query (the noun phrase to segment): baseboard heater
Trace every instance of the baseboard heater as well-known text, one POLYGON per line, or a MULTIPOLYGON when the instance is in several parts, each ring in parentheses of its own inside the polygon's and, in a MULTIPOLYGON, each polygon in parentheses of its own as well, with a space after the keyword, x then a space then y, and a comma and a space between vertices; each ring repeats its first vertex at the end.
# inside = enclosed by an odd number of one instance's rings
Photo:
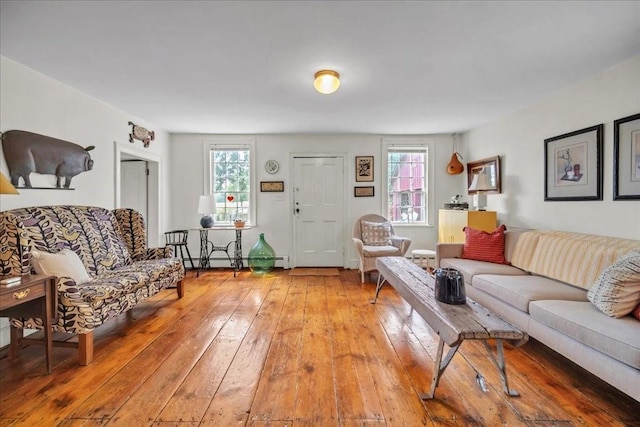
MULTIPOLYGON (((280 267, 284 269, 290 269, 289 258, 288 254, 281 256, 275 256, 276 263, 276 267, 280 267)), ((228 258, 224 257, 209 257, 210 262, 219 261, 223 262, 219 265, 215 265, 214 267, 223 267, 228 266, 228 258)), ((243 256, 243 262, 245 267, 248 267, 248 258, 243 256)), ((197 269, 198 262, 198 258, 193 258, 193 262, 197 269)), ((188 258, 185 258, 187 265, 191 265, 188 258)))

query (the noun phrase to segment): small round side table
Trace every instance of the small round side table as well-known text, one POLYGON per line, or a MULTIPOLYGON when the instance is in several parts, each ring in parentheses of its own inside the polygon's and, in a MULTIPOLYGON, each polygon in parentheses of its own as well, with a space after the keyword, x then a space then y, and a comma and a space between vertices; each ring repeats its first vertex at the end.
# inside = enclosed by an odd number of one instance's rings
POLYGON ((417 258, 417 264, 423 268, 425 268, 428 270, 431 268, 430 261, 433 258, 434 262, 433 268, 435 268, 435 260, 436 252, 432 250, 420 249, 412 250, 412 261, 415 262, 417 258))

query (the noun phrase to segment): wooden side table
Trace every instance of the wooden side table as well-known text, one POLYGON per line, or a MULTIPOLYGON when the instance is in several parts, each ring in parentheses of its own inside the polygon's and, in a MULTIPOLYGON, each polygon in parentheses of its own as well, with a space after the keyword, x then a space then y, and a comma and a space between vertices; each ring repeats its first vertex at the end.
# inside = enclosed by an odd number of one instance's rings
MULTIPOLYGON (((43 319, 46 345, 46 352, 47 372, 51 374, 52 364, 52 325, 57 312, 57 293, 55 287, 55 277, 44 275, 22 275, 20 283, 7 286, 0 284, 0 317, 37 317, 43 319)), ((16 357, 22 336, 22 330, 11 327, 11 340, 9 352, 9 357, 16 357)))

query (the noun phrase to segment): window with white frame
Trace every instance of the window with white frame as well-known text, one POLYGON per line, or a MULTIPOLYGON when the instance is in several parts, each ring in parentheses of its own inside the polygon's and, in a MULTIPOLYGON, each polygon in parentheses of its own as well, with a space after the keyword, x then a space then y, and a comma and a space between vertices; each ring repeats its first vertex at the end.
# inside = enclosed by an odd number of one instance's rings
POLYGON ((386 217, 392 222, 398 224, 406 224, 425 225, 430 224, 433 210, 430 203, 432 191, 431 187, 432 161, 429 148, 433 149, 433 142, 429 140, 390 140, 384 139, 383 148, 386 153, 386 166, 384 171, 386 175, 386 187, 384 196, 386 217))
POLYGON ((205 143, 208 171, 205 175, 205 188, 209 189, 208 193, 215 199, 214 225, 232 225, 234 220, 239 219, 251 223, 255 223, 255 199, 252 182, 253 143, 205 143))

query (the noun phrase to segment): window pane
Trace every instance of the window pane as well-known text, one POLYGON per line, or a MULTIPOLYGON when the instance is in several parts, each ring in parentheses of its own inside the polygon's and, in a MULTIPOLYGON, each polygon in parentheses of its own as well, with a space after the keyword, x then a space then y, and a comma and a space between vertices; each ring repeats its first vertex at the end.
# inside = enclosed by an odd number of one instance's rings
POLYGON ((230 149, 212 148, 211 153, 211 163, 212 191, 216 204, 216 211, 214 215, 215 223, 229 225, 236 219, 241 219, 247 221, 250 217, 250 181, 250 149, 230 149))
POLYGON ((392 222, 419 223, 426 223, 427 210, 426 201, 427 152, 425 147, 417 146, 413 148, 389 148, 388 153, 388 217, 392 222))

